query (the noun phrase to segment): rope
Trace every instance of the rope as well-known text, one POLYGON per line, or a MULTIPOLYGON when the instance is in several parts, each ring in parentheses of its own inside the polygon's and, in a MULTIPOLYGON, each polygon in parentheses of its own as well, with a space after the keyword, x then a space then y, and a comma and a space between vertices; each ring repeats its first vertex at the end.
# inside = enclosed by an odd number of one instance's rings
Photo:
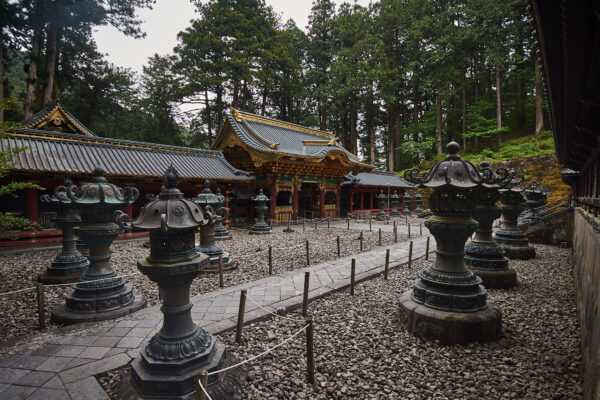
POLYGON ((306 330, 309 325, 310 324, 306 324, 305 326, 284 340, 278 344, 257 355, 231 366, 229 366, 220 370, 208 373, 209 376, 217 374, 237 367, 252 361, 265 355, 271 352, 280 347, 291 340, 305 330, 306 330))
POLYGON ((246 298, 248 299, 257 306, 270 314, 271 314, 278 317, 293 321, 297 321, 297 319, 288 317, 283 315, 278 314, 269 310, 256 302, 256 301, 246 294, 246 298))
POLYGON ((17 290, 8 292, 0 293, 0 297, 2 295, 6 295, 13 294, 26 291, 35 289, 35 287, 28 287, 26 288, 17 290))
POLYGON ((208 400, 213 400, 204 387, 200 381, 198 386, 201 388, 205 395, 207 399, 208 400))

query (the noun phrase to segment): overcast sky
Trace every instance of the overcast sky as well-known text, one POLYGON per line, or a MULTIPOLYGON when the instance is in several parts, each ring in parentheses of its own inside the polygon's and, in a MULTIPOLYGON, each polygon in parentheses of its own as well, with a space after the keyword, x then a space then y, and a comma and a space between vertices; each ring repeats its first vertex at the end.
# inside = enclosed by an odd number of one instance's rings
MULTIPOLYGON (((121 67, 127 67, 140 72, 149 57, 156 53, 163 55, 172 52, 173 47, 177 44, 176 34, 186 28, 191 20, 197 17, 194 11, 194 7, 189 0, 157 0, 152 10, 145 9, 139 11, 139 17, 144 21, 142 28, 148 35, 143 39, 135 39, 127 37, 112 27, 100 27, 94 33, 99 51, 107 55, 107 60, 121 67)), ((300 28, 305 30, 312 5, 312 0, 266 0, 267 4, 273 7, 274 11, 282 16, 282 21, 292 18, 300 28)), ((369 4, 369 0, 357 0, 358 3, 365 6, 369 4)), ((344 0, 333 0, 337 5, 341 4, 344 0)))

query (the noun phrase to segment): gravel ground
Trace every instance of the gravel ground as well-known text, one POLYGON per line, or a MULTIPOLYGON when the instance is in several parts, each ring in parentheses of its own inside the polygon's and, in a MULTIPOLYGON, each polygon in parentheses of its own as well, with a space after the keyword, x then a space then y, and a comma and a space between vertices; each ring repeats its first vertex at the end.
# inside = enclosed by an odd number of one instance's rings
MULTIPOLYGON (((327 261, 335 258, 337 253, 335 239, 339 235, 341 239, 341 252, 343 256, 359 253, 359 231, 339 228, 326 229, 326 223, 322 222, 316 232, 313 225, 307 224, 303 234, 301 226, 293 227, 294 233, 283 233, 280 228, 270 235, 249 235, 246 230, 232 229, 233 240, 218 241, 236 260, 239 256, 239 269, 224 273, 224 286, 230 286, 259 279, 268 276, 267 250, 269 245, 273 246, 274 273, 305 267, 305 239, 310 240, 311 264, 327 261)), ((27 291, 0 297, 0 348, 7 346, 35 332, 38 327, 37 305, 35 291, 27 291)), ((31 287, 33 282, 57 254, 59 250, 42 250, 0 256, 0 279, 2 283, 0 293, 31 287)), ((142 240, 112 244, 112 266, 119 273, 124 275, 138 272, 136 262, 149 254, 149 249, 142 248, 142 240)), ((136 291, 143 293, 150 307, 159 303, 157 286, 146 277, 140 274, 125 278, 134 286, 136 291)), ((52 308, 59 304, 63 304, 65 296, 71 290, 70 286, 45 288, 47 326, 52 327, 50 316, 52 308)), ((202 274, 192 283, 191 294, 196 295, 219 289, 217 274, 202 274)), ((374 224, 374 232, 368 232, 368 226, 364 234, 364 250, 367 251, 378 246, 378 233, 374 224)), ((383 232, 383 245, 393 243, 393 234, 383 232)), ((408 240, 406 236, 399 234, 398 241, 408 240)))
MULTIPOLYGON (((569 250, 548 246, 536 246, 538 256, 535 260, 510 262, 518 271, 519 286, 508 290, 489 290, 489 299, 495 302, 503 312, 504 337, 496 343, 444 346, 416 338, 409 334, 399 320, 398 312, 399 296, 410 287, 417 271, 425 267, 426 260, 415 262, 410 270, 405 267, 391 272, 389 282, 377 279, 360 284, 352 298, 347 292, 336 293, 310 304, 309 309, 315 325, 316 388, 308 385, 305 378, 305 347, 303 334, 271 353, 251 363, 243 399, 396 399, 400 398, 469 399, 517 398, 522 399, 582 399, 582 366, 580 348, 580 335, 571 272, 572 259, 569 250)), ((245 346, 236 346, 233 331, 220 337, 240 359, 246 359, 279 343, 305 324, 298 312, 287 315, 297 317, 297 322, 280 318, 244 326, 245 346)))

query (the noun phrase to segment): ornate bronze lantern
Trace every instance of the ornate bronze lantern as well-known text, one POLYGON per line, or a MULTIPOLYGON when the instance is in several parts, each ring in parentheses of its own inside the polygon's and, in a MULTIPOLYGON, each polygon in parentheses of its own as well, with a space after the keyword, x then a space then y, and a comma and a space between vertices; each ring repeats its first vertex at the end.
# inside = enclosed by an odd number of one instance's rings
POLYGON ((270 199, 264 194, 262 189, 260 189, 259 194, 251 199, 253 201, 256 203, 255 208, 257 215, 255 220, 255 224, 251 227, 250 234, 267 234, 271 233, 271 228, 265 221, 264 215, 268 208, 266 204, 270 199))
POLYGON ((423 211, 421 207, 422 201, 422 196, 419 192, 415 195, 415 199, 416 207, 414 211, 415 214, 419 214, 423 213, 423 211))
POLYGON ((457 153, 461 147, 455 142, 450 142, 446 147, 447 157, 442 161, 437 163, 425 176, 419 177, 417 168, 405 173, 405 179, 422 187, 435 189, 429 199, 429 204, 433 214, 425 223, 437 242, 436 259, 435 263, 419 273, 412 290, 405 292, 401 297, 400 308, 407 318, 408 329, 416 336, 429 338, 448 344, 495 340, 501 335, 501 311, 486 301, 487 291, 481 284, 481 279, 466 268, 464 261, 464 246, 467 239, 479 225, 472 217, 475 210, 474 189, 491 179, 491 169, 477 171, 471 163, 460 159, 457 153))
POLYGON ((533 180, 531 183, 525 186, 524 194, 526 201, 526 206, 531 210, 540 207, 544 206, 547 202, 547 196, 551 194, 550 190, 533 180))
POLYGON ((400 204, 400 197, 397 192, 397 190, 394 190, 393 194, 390 196, 391 200, 391 207, 390 216, 392 217, 396 217, 401 215, 399 211, 398 212, 398 208, 400 204))
MULTIPOLYGON (((493 180, 478 187, 475 191, 475 195, 477 204, 475 209, 474 218, 479 224, 474 237, 465 247, 465 264, 482 279, 484 286, 491 288, 505 288, 515 286, 517 282, 517 275, 515 269, 509 269, 508 260, 500 246, 494 240, 492 226, 494 221, 500 217, 502 211, 496 204, 500 197, 498 190, 503 184, 508 182, 511 178, 505 169, 498 169, 494 175, 493 180)), ((485 161, 481 163, 481 172, 489 169, 489 164, 485 161)))
POLYGON ((218 271, 219 256, 221 255, 224 268, 231 269, 234 265, 229 253, 216 243, 215 238, 215 227, 216 223, 221 222, 228 217, 228 210, 222 207, 218 208, 219 202, 219 198, 210 190, 210 182, 206 179, 203 191, 195 197, 192 201, 206 211, 210 217, 208 223, 200 225, 200 239, 199 246, 197 250, 209 256, 210 266, 206 269, 211 272, 218 271))
POLYGON ((387 195, 383 193, 382 189, 380 193, 375 196, 378 200, 379 211, 376 215, 376 219, 382 221, 380 220, 384 220, 388 217, 385 211, 385 207, 387 198, 387 195))
MULTIPOLYGON (((222 220, 218 220, 215 225, 214 229, 215 233, 215 238, 219 240, 227 240, 231 238, 230 232, 226 228, 223 223, 223 222, 227 217, 222 220)), ((216 206, 217 210, 226 209, 224 206, 225 202, 230 201, 227 197, 221 194, 220 188, 217 188, 216 193, 217 198, 218 202, 216 206)))
POLYGON ((410 209, 409 209, 411 198, 410 193, 409 195, 408 191, 405 191, 403 198, 403 208, 402 215, 411 215, 410 209))
MULTIPOLYGON (((150 279, 158 284, 162 299, 163 324, 159 332, 154 335, 131 364, 132 380, 138 394, 144 397, 159 398, 181 398, 195 391, 199 371, 205 369, 211 372, 225 367, 231 360, 224 346, 216 338, 194 323, 191 316, 190 287, 193 280, 209 262, 208 256, 197 251, 195 244, 195 233, 198 226, 208 225, 215 216, 209 206, 203 210, 198 204, 183 198, 183 194, 177 187, 179 178, 176 170, 171 166, 165 171, 164 184, 158 197, 145 205, 136 219, 131 222, 126 214, 120 213, 115 217, 123 228, 150 231, 151 250, 148 257, 138 261, 138 269, 150 279)), ((226 372, 209 376, 209 391, 225 394, 235 387, 223 387, 237 381, 223 378, 226 372)))
POLYGON ((146 301, 141 294, 134 294, 133 288, 110 267, 110 245, 122 230, 113 220, 112 216, 119 206, 129 203, 133 203, 138 197, 139 193, 137 189, 130 187, 120 188, 108 182, 104 176, 104 170, 99 167, 94 170, 94 177, 90 182, 78 187, 73 185, 68 188, 66 192, 72 203, 81 206, 82 226, 75 228, 81 238, 89 248, 89 260, 90 264, 81 281, 74 284, 73 289, 66 297, 66 305, 55 309, 52 314, 53 320, 64 323, 71 323, 102 320, 115 318, 137 310, 145 306, 146 301))
POLYGON ((54 195, 46 195, 40 196, 40 201, 49 203, 56 204, 57 208, 57 217, 53 219, 56 224, 62 231, 62 248, 60 253, 55 257, 50 266, 47 267, 46 272, 39 275, 39 281, 43 283, 60 283, 73 282, 79 280, 87 269, 89 265, 88 259, 79 252, 76 247, 76 240, 73 228, 77 226, 81 223, 81 219, 78 205, 73 203, 67 194, 67 189, 73 185, 72 181, 68 178, 66 178, 63 185, 56 187, 54 191, 54 195))
POLYGON ((503 188, 499 189, 502 203, 501 207, 503 220, 500 228, 495 235, 495 240, 505 252, 507 257, 511 259, 529 259, 535 257, 535 249, 529 243, 523 232, 518 227, 518 217, 524 209, 524 204, 523 193, 525 189, 521 180, 516 177, 514 171, 510 172, 512 178, 503 188))

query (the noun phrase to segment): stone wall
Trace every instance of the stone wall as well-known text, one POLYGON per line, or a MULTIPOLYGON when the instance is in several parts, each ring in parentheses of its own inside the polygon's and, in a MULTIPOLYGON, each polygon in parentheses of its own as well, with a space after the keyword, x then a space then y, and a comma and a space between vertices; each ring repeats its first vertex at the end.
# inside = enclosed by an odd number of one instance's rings
POLYGON ((575 285, 582 337, 582 350, 584 366, 584 398, 589 399, 600 399, 600 233, 594 231, 591 225, 578 209, 574 214, 573 248, 575 253, 575 264, 574 273, 575 285))
POLYGON ((572 247, 573 219, 573 208, 569 208, 547 216, 541 219, 533 221, 526 224, 519 224, 519 227, 525 234, 530 243, 553 245, 559 245, 563 242, 567 242, 568 247, 572 247))

